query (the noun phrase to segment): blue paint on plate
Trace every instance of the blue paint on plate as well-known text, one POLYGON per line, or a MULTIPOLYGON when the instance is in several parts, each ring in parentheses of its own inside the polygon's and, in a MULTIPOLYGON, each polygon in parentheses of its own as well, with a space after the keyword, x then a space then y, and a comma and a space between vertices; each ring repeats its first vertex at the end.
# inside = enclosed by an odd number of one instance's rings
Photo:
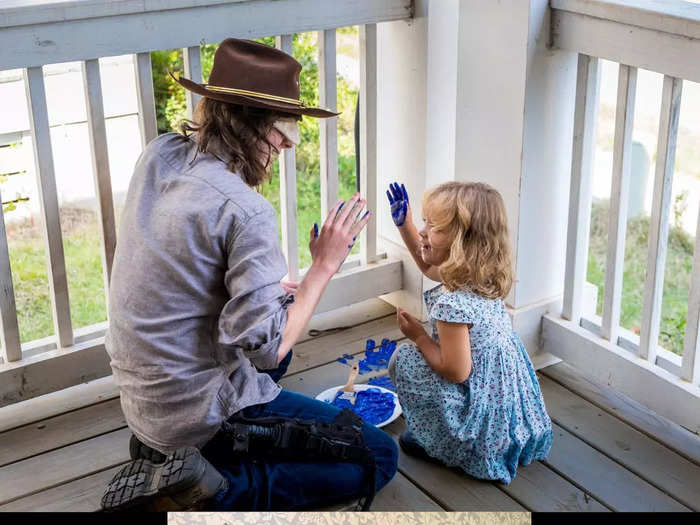
POLYGON ((354 406, 348 399, 341 399, 342 392, 337 393, 331 404, 341 409, 348 408, 352 410, 360 416, 365 422, 375 425, 380 423, 390 418, 394 411, 395 405, 395 398, 393 394, 383 392, 378 388, 371 388, 356 392, 354 406))

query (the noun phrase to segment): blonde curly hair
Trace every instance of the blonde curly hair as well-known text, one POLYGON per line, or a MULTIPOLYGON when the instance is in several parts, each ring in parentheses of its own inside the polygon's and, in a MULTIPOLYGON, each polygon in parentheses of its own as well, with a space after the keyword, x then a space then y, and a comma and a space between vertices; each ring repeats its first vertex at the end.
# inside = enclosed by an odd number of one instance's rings
POLYGON ((449 256, 438 268, 443 283, 448 290, 466 289, 488 298, 505 298, 514 283, 506 212, 502 197, 498 191, 485 183, 470 183, 448 182, 431 189, 424 195, 422 205, 423 213, 431 228, 447 234, 450 243, 449 256))

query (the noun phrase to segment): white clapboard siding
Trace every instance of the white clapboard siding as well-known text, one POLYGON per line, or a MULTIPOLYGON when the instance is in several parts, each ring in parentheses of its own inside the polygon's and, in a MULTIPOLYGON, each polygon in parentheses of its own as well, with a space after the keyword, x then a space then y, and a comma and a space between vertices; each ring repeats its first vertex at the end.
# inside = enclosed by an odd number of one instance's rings
POLYGON ((603 317, 601 335, 616 345, 620 317, 624 255, 630 176, 631 143, 633 127, 637 72, 636 68, 620 64, 619 69, 617 105, 615 127, 612 182, 609 214, 608 245, 606 261, 606 275, 603 304, 603 317))
MULTIPOLYGON (((0 342, 2 346, 2 357, 5 362, 18 361, 22 357, 14 291, 8 247, 2 206, 0 204, 0 342)), ((0 202, 3 200, 0 194, 0 202)))
POLYGON ((695 241, 694 256, 689 295, 687 319, 685 331, 685 338, 682 359, 681 378, 696 384, 700 383, 700 211, 699 209, 695 241))
POLYGON ((152 76, 150 52, 148 52, 134 54, 134 67, 136 79, 136 83, 139 118, 139 123, 143 149, 152 140, 157 137, 157 125, 154 94, 152 76))
POLYGON ((376 215, 377 205, 377 93, 377 31, 376 24, 368 24, 360 27, 360 154, 360 187, 362 196, 366 201, 366 208, 372 211, 369 221, 361 233, 361 256, 363 264, 371 263, 376 259, 377 247, 377 219, 376 215))
MULTIPOLYGON (((295 147, 283 149, 279 159, 280 181, 280 201, 282 229, 282 244, 288 267, 288 278, 295 282, 299 276, 298 242, 297 227, 297 199, 296 178, 295 147)), ((276 46, 287 54, 292 55, 293 35, 281 35, 276 38, 276 46)))
MULTIPOLYGON (((329 211, 334 205, 338 198, 337 116, 332 118, 319 119, 320 131, 321 205, 321 216, 324 220, 329 211)), ((336 51, 336 29, 318 31, 319 101, 321 107, 326 108, 332 111, 337 111, 336 51)))
POLYGON ((105 283, 105 290, 108 297, 112 266, 116 244, 115 214, 114 210, 104 112, 101 84, 99 61, 95 59, 83 62, 83 79, 85 92, 88 124, 92 158, 93 172, 98 200, 98 215, 100 223, 103 243, 102 250, 102 260, 105 283))
POLYGON ((565 283, 562 314, 564 318, 578 324, 581 317, 582 295, 587 266, 592 189, 591 176, 592 171, 600 75, 600 65, 597 58, 579 54, 578 59, 577 86, 576 91, 570 191, 570 199, 567 238, 567 251, 565 273, 565 283))
POLYGON ((648 255, 642 313, 639 356, 655 363, 660 323, 663 286, 668 235, 669 215, 676 146, 682 87, 682 79, 665 76, 663 86, 657 153, 655 180, 653 191, 652 211, 650 225, 648 255))
POLYGON ((58 339, 59 347, 67 347, 73 344, 73 338, 63 245, 59 214, 58 200, 51 144, 44 80, 42 66, 25 69, 25 86, 30 117, 30 124, 34 153, 36 176, 45 236, 45 248, 47 256, 48 276, 54 325, 58 339))
MULTIPOLYGON (((183 49, 184 72, 185 77, 197 83, 202 83, 201 49, 200 46, 191 46, 183 49)), ((194 110, 201 97, 201 96, 189 90, 185 90, 186 100, 186 119, 193 120, 194 110)))

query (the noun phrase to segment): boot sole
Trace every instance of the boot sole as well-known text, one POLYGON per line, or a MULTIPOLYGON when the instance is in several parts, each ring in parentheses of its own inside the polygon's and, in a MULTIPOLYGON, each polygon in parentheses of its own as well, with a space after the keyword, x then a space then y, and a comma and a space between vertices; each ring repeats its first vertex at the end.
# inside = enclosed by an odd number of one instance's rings
MULTIPOLYGON (((156 497, 172 495, 189 489, 198 484, 202 477, 206 465, 198 450, 192 446, 178 450, 163 463, 157 464, 145 459, 138 459, 126 465, 114 476, 101 500, 101 505, 104 511, 124 510, 142 505, 156 497)), ((202 496, 201 491, 196 488, 193 494, 188 494, 187 498, 194 505, 202 496)))

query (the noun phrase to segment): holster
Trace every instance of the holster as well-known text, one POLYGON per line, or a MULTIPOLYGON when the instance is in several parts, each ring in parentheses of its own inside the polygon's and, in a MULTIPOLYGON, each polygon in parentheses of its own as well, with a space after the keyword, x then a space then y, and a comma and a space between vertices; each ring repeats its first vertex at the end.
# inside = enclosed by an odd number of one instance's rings
POLYGON ((362 432, 362 419, 350 410, 344 409, 335 419, 333 423, 323 423, 316 421, 275 417, 250 419, 240 417, 222 424, 221 433, 224 438, 231 442, 233 452, 247 457, 260 458, 271 458, 294 461, 305 460, 358 463, 364 467, 368 478, 368 493, 360 508, 368 511, 374 497, 375 487, 376 461, 370 449, 366 446, 362 432))

